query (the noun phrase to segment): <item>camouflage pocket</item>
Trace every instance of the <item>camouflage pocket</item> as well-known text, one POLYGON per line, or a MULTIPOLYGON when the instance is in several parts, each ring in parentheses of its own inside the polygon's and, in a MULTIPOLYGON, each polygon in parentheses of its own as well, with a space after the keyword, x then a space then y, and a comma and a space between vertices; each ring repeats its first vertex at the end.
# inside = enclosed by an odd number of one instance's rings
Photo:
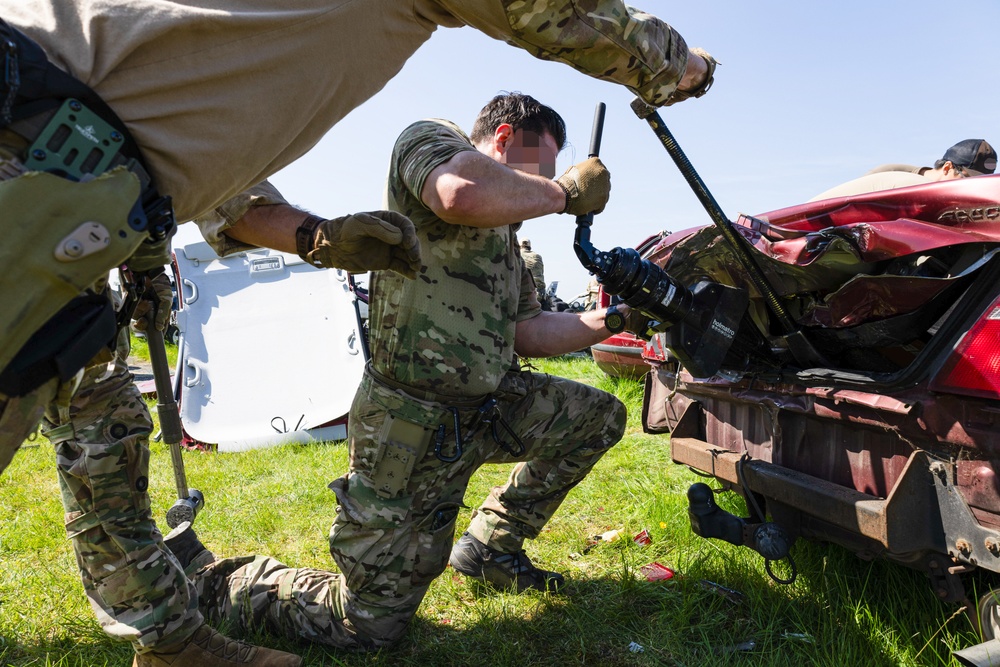
POLYGON ((371 593, 374 586, 379 593, 395 591, 413 524, 408 522, 411 501, 409 497, 391 500, 378 497, 367 486, 363 477, 355 473, 334 480, 328 487, 336 494, 338 505, 330 536, 330 553, 344 576, 348 586, 355 593, 371 593))
POLYGON ((428 584, 445 569, 452 545, 456 520, 461 504, 452 502, 441 503, 417 520, 422 510, 413 507, 413 497, 387 500, 371 496, 361 479, 348 480, 345 476, 329 485, 338 498, 338 510, 330 536, 330 551, 351 591, 364 597, 379 596, 398 599, 428 584))
POLYGON ((421 521, 411 542, 412 558, 412 580, 415 585, 428 585, 445 570, 453 546, 456 519, 461 505, 457 503, 442 503, 434 508, 432 512, 421 521))
MULTIPOLYGON (((174 590, 178 579, 183 577, 161 550, 154 545, 139 552, 127 555, 129 562, 123 567, 94 583, 94 591, 104 611, 118 620, 125 620, 125 614, 137 614, 140 607, 148 606, 150 596, 152 591, 174 590)), ((118 560, 120 551, 110 539, 104 544, 92 544, 88 545, 91 552, 104 548, 114 551, 108 555, 107 562, 114 562, 118 560)))

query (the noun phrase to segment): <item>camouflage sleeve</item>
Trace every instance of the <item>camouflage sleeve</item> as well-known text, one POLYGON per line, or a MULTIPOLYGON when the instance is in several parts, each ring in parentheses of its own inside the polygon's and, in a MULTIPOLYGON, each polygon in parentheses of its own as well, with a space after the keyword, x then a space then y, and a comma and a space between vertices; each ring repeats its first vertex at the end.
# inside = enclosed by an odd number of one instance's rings
POLYGON ((521 281, 519 299, 516 321, 519 322, 534 318, 542 312, 541 306, 538 299, 534 281, 530 272, 520 256, 519 253, 516 259, 521 268, 521 281))
POLYGON ((419 121, 411 125, 402 132, 394 147, 392 163, 392 170, 405 188, 419 201, 427 177, 435 168, 451 159, 457 153, 475 150, 469 138, 457 125, 445 120, 434 119, 419 121))
POLYGON ((625 5, 621 0, 561 0, 554 2, 531 2, 524 0, 432 0, 440 9, 491 36, 522 48, 540 59, 562 62, 590 76, 624 85, 653 106, 662 106, 676 89, 686 70, 689 50, 684 38, 670 26, 654 16, 625 5))
POLYGON ((254 247, 231 238, 224 232, 237 223, 251 207, 288 203, 275 187, 265 180, 228 200, 212 211, 194 220, 208 244, 222 257, 239 252, 256 249, 254 247))

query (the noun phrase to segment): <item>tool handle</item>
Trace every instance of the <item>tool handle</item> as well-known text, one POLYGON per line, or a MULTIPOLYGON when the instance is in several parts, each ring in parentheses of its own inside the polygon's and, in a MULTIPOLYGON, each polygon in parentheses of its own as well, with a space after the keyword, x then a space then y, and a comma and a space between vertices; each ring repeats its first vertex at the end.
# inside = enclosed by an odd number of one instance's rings
POLYGON ((601 102, 597 104, 594 118, 588 156, 591 157, 598 157, 600 150, 602 139, 606 107, 605 103, 601 102))
POLYGON ((183 432, 177 403, 174 399, 173 388, 170 377, 169 363, 167 359, 163 335, 154 325, 158 302, 154 299, 154 306, 148 317, 148 324, 146 335, 157 394, 157 411, 163 440, 170 448, 178 496, 179 500, 188 498, 189 493, 180 444, 183 436, 183 432))
MULTIPOLYGON (((596 107, 589 149, 588 157, 598 157, 602 139, 606 106, 604 102, 599 102, 596 107)), ((577 242, 575 248, 578 255, 586 268, 591 269, 580 250, 581 241, 584 247, 589 246, 589 228, 593 225, 594 213, 583 214, 576 217, 577 233, 577 242)))
POLYGON ((638 117, 647 121, 654 133, 675 163, 681 173, 744 269, 754 285, 772 311, 786 334, 793 333, 798 330, 781 303, 780 298, 768 281, 763 271, 749 252, 718 203, 664 122, 655 108, 637 98, 632 102, 631 107, 638 117))

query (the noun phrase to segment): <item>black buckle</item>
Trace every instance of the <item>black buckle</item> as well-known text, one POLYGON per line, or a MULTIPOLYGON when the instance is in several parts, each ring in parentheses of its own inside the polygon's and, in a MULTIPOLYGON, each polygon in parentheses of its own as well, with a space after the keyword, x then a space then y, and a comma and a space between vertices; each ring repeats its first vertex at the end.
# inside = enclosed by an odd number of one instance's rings
POLYGON ((153 242, 161 241, 167 238, 173 231, 176 226, 171 196, 159 196, 150 202, 144 203, 143 210, 145 214, 148 234, 153 242))
POLYGON ((3 101, 0 105, 0 125, 5 127, 12 122, 12 111, 14 102, 21 84, 19 68, 18 48, 16 43, 3 30, 0 34, 0 47, 4 54, 3 76, 5 91, 3 101))

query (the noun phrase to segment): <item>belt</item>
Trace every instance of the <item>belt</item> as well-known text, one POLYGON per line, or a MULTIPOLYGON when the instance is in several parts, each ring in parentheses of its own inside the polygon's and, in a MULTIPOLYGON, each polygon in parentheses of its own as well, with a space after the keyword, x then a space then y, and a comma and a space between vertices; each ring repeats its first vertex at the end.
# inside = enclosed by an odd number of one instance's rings
POLYGON ((440 404, 452 413, 454 422, 453 433, 455 441, 453 452, 450 456, 443 453, 446 428, 445 424, 440 424, 435 434, 435 455, 443 461, 449 463, 458 459, 463 451, 462 423, 466 421, 470 429, 470 435, 478 430, 481 426, 489 426, 491 436, 499 446, 515 457, 523 454, 526 448, 523 442, 506 421, 500 410, 497 397, 491 394, 474 397, 455 397, 419 389, 392 380, 374 370, 370 361, 366 366, 362 384, 367 380, 400 392, 411 398, 421 401, 440 404), (464 419, 460 417, 460 412, 468 410, 464 419))
POLYGON ((458 408, 478 408, 492 396, 488 394, 471 397, 462 397, 432 392, 407 385, 388 378, 374 369, 370 361, 366 365, 365 374, 377 383, 394 390, 402 392, 412 398, 423 401, 435 403, 458 408))

